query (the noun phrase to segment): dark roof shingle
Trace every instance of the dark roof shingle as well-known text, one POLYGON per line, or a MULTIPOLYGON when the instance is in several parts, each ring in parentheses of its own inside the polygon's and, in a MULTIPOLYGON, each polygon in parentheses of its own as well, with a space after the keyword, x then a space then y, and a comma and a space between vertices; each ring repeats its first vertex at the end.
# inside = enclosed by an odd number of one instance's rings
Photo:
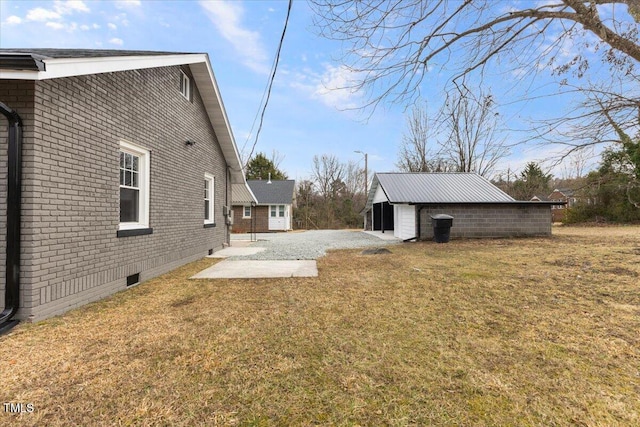
POLYGON ((295 184, 295 180, 274 180, 270 181, 264 180, 247 180, 247 182, 258 202, 258 204, 292 204, 295 184))

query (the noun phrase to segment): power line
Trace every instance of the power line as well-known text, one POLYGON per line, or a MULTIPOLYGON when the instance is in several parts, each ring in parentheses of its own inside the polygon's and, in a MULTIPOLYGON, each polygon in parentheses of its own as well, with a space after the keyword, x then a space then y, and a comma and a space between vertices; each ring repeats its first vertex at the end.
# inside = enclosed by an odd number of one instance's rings
POLYGON ((289 0, 287 12, 282 33, 272 68, 272 72, 268 84, 266 94, 266 100, 263 93, 263 98, 265 100, 260 117, 259 127, 257 128, 255 139, 247 158, 247 163, 252 157, 257 144, 259 135, 262 128, 266 110, 269 100, 279 61, 282 47, 289 20, 293 0, 289 0))

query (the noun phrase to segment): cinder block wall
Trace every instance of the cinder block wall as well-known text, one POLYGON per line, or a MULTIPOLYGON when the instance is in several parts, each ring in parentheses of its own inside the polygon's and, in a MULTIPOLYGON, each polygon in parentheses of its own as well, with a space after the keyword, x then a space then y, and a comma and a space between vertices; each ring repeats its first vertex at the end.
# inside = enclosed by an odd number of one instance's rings
MULTIPOLYGON (((252 218, 242 218, 243 212, 243 206, 234 206, 234 224, 231 230, 235 233, 247 233, 251 232, 252 218)), ((256 228, 255 232, 268 232, 269 206, 256 206, 252 208, 252 216, 255 216, 255 224, 256 228)))
POLYGON ((517 236, 528 236, 551 235, 551 211, 549 205, 531 204, 497 204, 485 205, 481 204, 467 205, 429 205, 422 207, 418 206, 420 214, 420 240, 431 240, 433 236, 433 229, 430 215, 447 214, 454 217, 450 238, 506 237, 517 236))
MULTIPOLYGON (((26 87, 18 102, 34 103, 33 118, 25 127, 22 278, 23 304, 18 316, 23 319, 37 320, 61 313, 126 288, 126 277, 139 272, 143 281, 206 255, 209 249, 218 250, 228 238, 222 207, 231 200, 225 161, 195 85, 191 102, 179 93, 180 66, 38 81, 32 84, 31 95, 26 87), (119 143, 122 139, 151 150, 150 225, 154 234, 117 238, 119 218, 119 143), (205 172, 215 175, 215 228, 204 228, 203 190, 205 172), (194 146, 185 146, 186 139, 197 142, 194 146)), ((0 93, 15 90, 16 81, 0 81, 0 93)))

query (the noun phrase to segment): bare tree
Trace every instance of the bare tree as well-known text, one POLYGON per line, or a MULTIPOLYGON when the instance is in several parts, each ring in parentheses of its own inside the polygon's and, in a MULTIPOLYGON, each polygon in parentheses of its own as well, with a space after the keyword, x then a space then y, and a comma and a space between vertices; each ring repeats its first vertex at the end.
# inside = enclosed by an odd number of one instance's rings
POLYGON ((333 226, 335 217, 335 202, 339 193, 344 187, 345 167, 335 155, 325 154, 321 156, 315 155, 313 159, 312 174, 317 192, 322 198, 321 214, 326 222, 323 225, 325 229, 333 226))
POLYGON ((313 158, 312 174, 319 194, 325 198, 330 198, 333 194, 336 182, 344 180, 345 170, 344 166, 335 155, 324 154, 321 156, 315 155, 313 158))
POLYGON ((494 108, 493 96, 480 93, 477 99, 472 95, 471 91, 465 89, 462 93, 455 92, 446 101, 440 116, 440 125, 446 139, 441 142, 441 153, 448 156, 451 162, 459 172, 475 172, 487 178, 493 171, 498 161, 510 153, 504 139, 498 136, 498 114, 494 108))
POLYGON ((403 135, 396 165, 399 170, 409 172, 442 172, 451 169, 451 164, 441 157, 429 146, 429 140, 433 141, 433 145, 436 145, 435 138, 430 131, 431 125, 426 104, 414 106, 410 114, 407 118, 407 131, 403 135))
POLYGON ((589 55, 597 55, 610 65, 612 72, 626 73, 640 62, 640 47, 637 24, 640 20, 640 3, 636 0, 560 0, 549 2, 504 3, 491 0, 468 0, 458 1, 436 0, 364 0, 356 2, 345 0, 310 0, 316 14, 315 23, 321 36, 341 41, 346 48, 343 62, 357 79, 347 84, 350 89, 367 91, 370 105, 376 105, 383 100, 411 104, 420 97, 420 87, 431 68, 453 71, 452 82, 459 83, 470 74, 483 74, 489 64, 499 61, 502 69, 509 63, 513 70, 526 70, 522 75, 534 75, 541 69, 549 69, 557 73, 573 72, 578 78, 589 74, 589 55), (567 50, 574 50, 576 54, 560 62, 567 50), (601 8, 609 6, 608 13, 601 8))
POLYGON ((355 195, 363 193, 363 178, 364 170, 358 166, 357 162, 349 161, 344 167, 345 172, 344 177, 344 181, 345 185, 346 195, 351 198, 355 197, 355 195))

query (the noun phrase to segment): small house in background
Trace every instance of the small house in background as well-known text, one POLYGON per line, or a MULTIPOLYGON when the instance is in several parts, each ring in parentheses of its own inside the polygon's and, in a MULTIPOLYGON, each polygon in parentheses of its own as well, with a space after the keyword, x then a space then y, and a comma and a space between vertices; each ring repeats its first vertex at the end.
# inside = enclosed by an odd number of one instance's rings
POLYGON ((495 237, 551 235, 551 206, 559 202, 547 202, 517 201, 477 173, 378 173, 374 176, 365 211, 365 228, 370 230, 393 233, 393 235, 404 240, 412 239, 427 240, 433 238, 431 216, 442 214, 454 216, 451 237, 495 237))
POLYGON ((233 202, 233 233, 288 231, 292 229, 292 218, 295 205, 295 180, 248 180, 247 183, 250 191, 255 199, 253 203, 246 196, 242 198, 240 192, 232 194, 233 202))
POLYGON ((556 189, 548 196, 548 200, 558 202, 565 202, 564 204, 552 205, 552 218, 553 222, 562 222, 566 214, 567 209, 575 205, 578 200, 573 189, 564 188, 562 189, 556 189))

